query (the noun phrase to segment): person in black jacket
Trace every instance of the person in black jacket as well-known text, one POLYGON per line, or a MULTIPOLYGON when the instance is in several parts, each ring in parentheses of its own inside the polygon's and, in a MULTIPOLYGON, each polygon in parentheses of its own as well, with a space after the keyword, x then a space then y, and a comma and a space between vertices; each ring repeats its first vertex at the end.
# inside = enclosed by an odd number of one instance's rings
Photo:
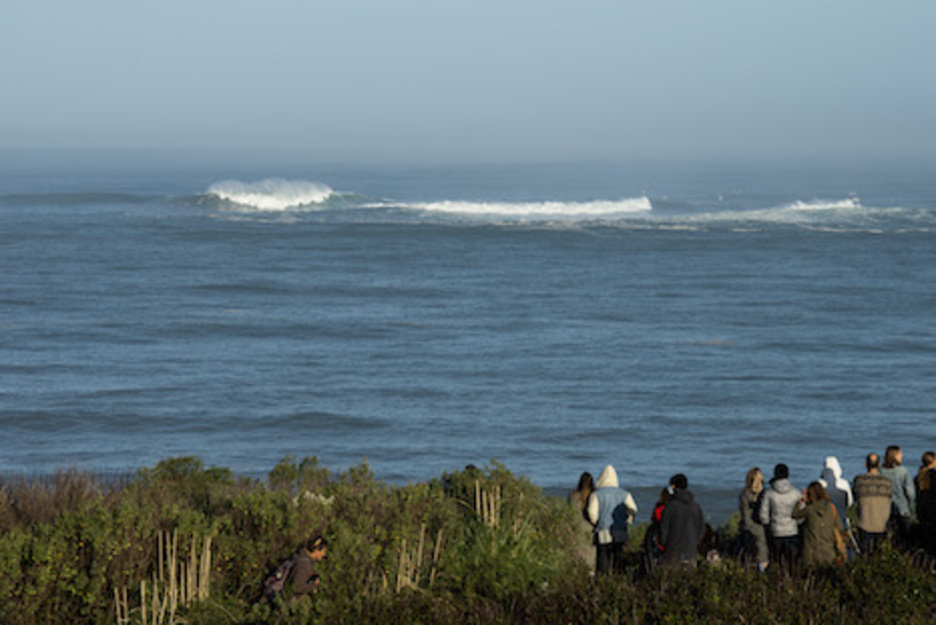
POLYGON ((669 565, 676 565, 680 564, 694 566, 698 555, 698 547, 705 534, 705 524, 702 511, 688 488, 688 478, 683 474, 677 474, 670 479, 672 494, 663 512, 660 539, 662 546, 661 563, 669 565))

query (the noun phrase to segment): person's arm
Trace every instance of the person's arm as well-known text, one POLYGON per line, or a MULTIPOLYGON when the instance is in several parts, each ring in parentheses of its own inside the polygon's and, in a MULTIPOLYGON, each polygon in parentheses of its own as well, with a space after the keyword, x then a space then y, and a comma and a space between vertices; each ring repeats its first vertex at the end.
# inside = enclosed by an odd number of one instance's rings
POLYGON ((908 471, 906 474, 905 482, 905 486, 904 486, 909 508, 912 515, 916 510, 916 490, 914 482, 908 471))
POLYGON ((793 519, 799 520, 804 519, 806 515, 806 504, 801 500, 796 506, 791 515, 793 519))
POLYGON ((625 506, 628 511, 628 525, 632 525, 638 511, 635 501, 629 491, 625 500, 625 506))
POLYGON ((668 513, 671 511, 671 506, 669 505, 663 509, 662 519, 660 527, 660 534, 659 543, 665 552, 668 543, 671 524, 671 514, 668 513))
POLYGON ((597 524, 599 512, 599 507, 598 500, 595 494, 593 492, 589 497, 586 509, 587 513, 587 518, 594 527, 597 524))
POLYGON ((758 512, 758 517, 762 525, 768 525, 770 521, 770 499, 769 494, 764 494, 761 498, 760 506, 758 512))

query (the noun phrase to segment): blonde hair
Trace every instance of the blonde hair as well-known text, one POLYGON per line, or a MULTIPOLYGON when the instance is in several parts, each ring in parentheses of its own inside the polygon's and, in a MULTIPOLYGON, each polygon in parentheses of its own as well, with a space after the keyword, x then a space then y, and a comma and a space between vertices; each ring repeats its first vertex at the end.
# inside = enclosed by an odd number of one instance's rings
POLYGON ((759 467, 752 467, 747 473, 745 483, 745 490, 749 491, 756 495, 763 491, 764 476, 759 467))

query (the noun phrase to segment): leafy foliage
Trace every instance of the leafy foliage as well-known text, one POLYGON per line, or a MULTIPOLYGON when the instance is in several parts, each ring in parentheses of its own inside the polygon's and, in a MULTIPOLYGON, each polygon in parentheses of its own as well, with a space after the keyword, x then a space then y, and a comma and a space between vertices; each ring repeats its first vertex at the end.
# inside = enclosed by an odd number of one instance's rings
MULTIPOLYGON (((283 458, 264 482, 237 477, 226 469, 205 467, 197 457, 167 458, 154 467, 120 479, 103 479, 72 471, 43 479, 3 481, 0 488, 0 623, 114 623, 114 594, 129 589, 130 622, 141 617, 131 593, 158 567, 158 535, 171 530, 183 537, 180 552, 210 536, 212 546, 211 597, 181 609, 187 623, 339 623, 343 622, 494 623, 871 622, 929 623, 936 600, 936 579, 931 568, 913 567, 907 556, 887 549, 841 568, 815 570, 794 581, 751 572, 728 558, 719 565, 639 574, 641 528, 634 529, 628 555, 631 575, 592 578, 576 559, 578 520, 574 510, 499 464, 453 472, 426 483, 392 487, 376 479, 366 463, 335 474, 319 466, 316 458, 283 458), (320 534, 327 536, 330 554, 322 564, 320 592, 271 606, 260 598, 262 579, 309 537, 320 534)), ((737 530, 734 520, 719 530, 724 545, 733 543, 737 530)))

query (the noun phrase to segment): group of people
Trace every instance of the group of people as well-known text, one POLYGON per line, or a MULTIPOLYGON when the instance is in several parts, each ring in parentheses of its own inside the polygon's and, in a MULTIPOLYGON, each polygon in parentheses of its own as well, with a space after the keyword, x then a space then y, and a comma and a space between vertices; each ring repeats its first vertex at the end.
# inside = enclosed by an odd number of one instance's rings
POLYGON ((756 564, 760 571, 772 563, 791 574, 797 561, 807 566, 830 564, 860 553, 869 553, 890 536, 897 548, 906 548, 916 541, 932 553, 936 553, 936 452, 926 452, 921 459, 921 465, 915 479, 903 464, 903 452, 897 445, 887 447, 882 464, 879 454, 869 453, 865 460, 866 472, 855 477, 852 484, 843 478, 840 463, 835 456, 827 456, 820 478, 812 483, 801 493, 790 483, 788 466, 781 464, 776 465, 769 487, 765 488, 763 473, 756 467, 750 469, 739 497, 742 537, 742 555, 745 561, 756 564), (849 521, 847 511, 854 503, 856 516, 855 529, 849 521), (918 528, 917 540, 912 539, 913 527, 918 528), (912 525, 913 515, 917 518, 917 526, 912 525))
MULTIPOLYGON (((899 446, 889 446, 882 461, 876 452, 866 456, 866 473, 856 476, 851 484, 844 477, 837 457, 827 457, 819 478, 801 491, 792 484, 788 465, 777 464, 767 485, 760 467, 749 469, 739 499, 742 560, 763 572, 770 566, 792 576, 797 566, 826 566, 860 553, 869 553, 889 537, 902 549, 918 541, 931 553, 936 554, 936 452, 925 452, 915 478, 903 464, 903 453, 899 446), (848 520, 848 510, 855 504, 855 528, 848 520)), ((580 511, 583 541, 579 554, 599 575, 621 570, 623 548, 638 511, 632 494, 620 487, 616 470, 608 464, 595 481, 590 473, 583 473, 569 501, 580 511)), ((708 531, 703 514, 688 486, 688 478, 683 474, 673 475, 653 509, 645 547, 653 562, 694 566, 708 531)))
MULTIPOLYGON (((593 552, 583 545, 582 557, 599 574, 618 572, 623 568, 623 546, 628 542, 628 532, 638 511, 632 494, 620 487, 616 471, 612 465, 606 465, 596 483, 592 475, 586 472, 581 475, 577 489, 570 496, 570 502, 580 510, 583 530, 588 532, 594 547, 593 552)), ((654 509, 652 533, 659 549, 660 562, 667 564, 691 564, 695 562, 698 549, 706 530, 703 512, 688 487, 688 478, 683 474, 676 474, 670 480, 669 486, 664 490, 665 502, 654 509)))

